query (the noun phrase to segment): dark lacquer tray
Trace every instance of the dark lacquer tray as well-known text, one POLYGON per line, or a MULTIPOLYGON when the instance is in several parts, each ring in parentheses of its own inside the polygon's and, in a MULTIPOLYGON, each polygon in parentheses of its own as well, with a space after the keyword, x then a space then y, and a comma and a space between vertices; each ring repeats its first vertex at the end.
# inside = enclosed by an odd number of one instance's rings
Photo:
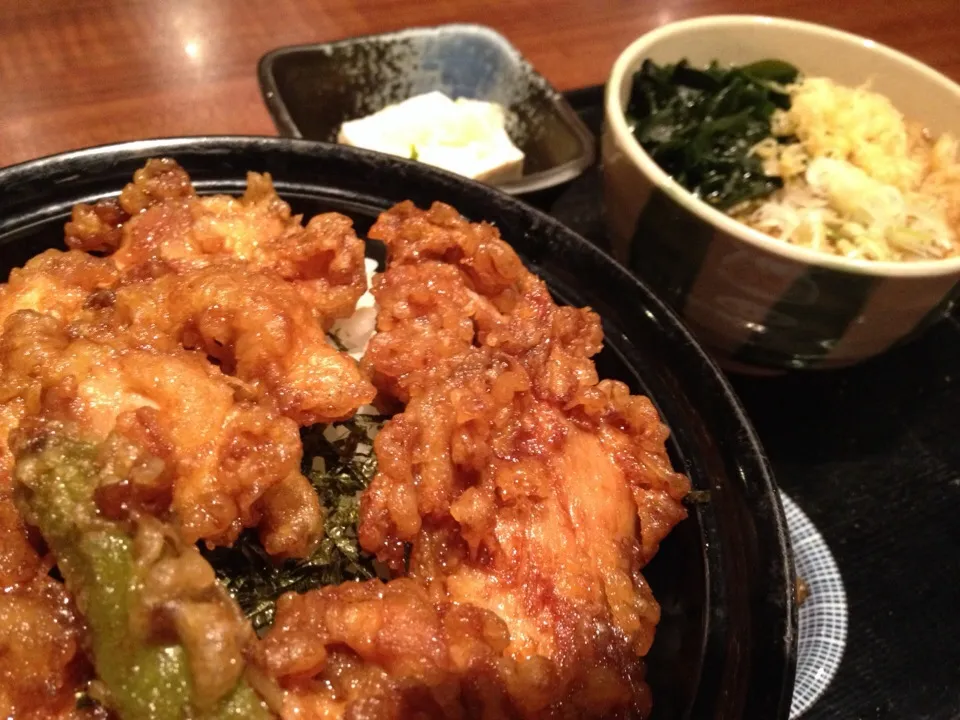
MULTIPOLYGON (((826 538, 843 576, 849 607, 849 631, 844 659, 832 685, 805 717, 815 720, 830 718, 957 720, 960 716, 960 406, 960 323, 955 315, 942 321, 919 340, 866 364, 845 370, 767 378, 731 377, 771 459, 779 484, 803 509, 826 538)), ((604 248, 599 170, 596 166, 563 189, 531 199, 533 203, 604 248)), ((596 134, 602 123, 602 87, 569 92, 566 97, 596 134)))

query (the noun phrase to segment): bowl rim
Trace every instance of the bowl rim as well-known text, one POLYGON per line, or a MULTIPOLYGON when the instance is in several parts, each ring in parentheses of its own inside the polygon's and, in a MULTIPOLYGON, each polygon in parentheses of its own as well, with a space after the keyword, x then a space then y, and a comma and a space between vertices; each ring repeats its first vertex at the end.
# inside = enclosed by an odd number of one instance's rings
POLYGON ((547 80, 505 36, 492 27, 475 23, 449 23, 429 26, 418 26, 380 33, 358 35, 327 42, 297 44, 278 47, 261 56, 257 64, 257 77, 262 99, 275 125, 281 136, 323 142, 312 138, 305 138, 290 113, 287 103, 279 89, 274 68, 276 61, 287 55, 324 51, 328 49, 347 46, 366 40, 392 40, 451 30, 485 36, 499 44, 536 78, 546 90, 552 106, 562 122, 574 135, 581 149, 577 157, 556 166, 527 175, 523 175, 520 179, 491 185, 513 196, 548 189, 573 180, 594 164, 597 158, 596 138, 560 92, 547 80))
POLYGON ((929 66, 897 50, 868 38, 815 23, 773 16, 728 14, 713 15, 667 23, 641 36, 630 44, 616 59, 605 89, 604 109, 607 126, 630 159, 656 186, 686 210, 712 226, 739 240, 765 251, 799 263, 857 274, 887 277, 912 278, 942 276, 960 273, 960 256, 938 260, 902 261, 876 261, 847 258, 783 242, 741 223, 704 202, 677 182, 650 157, 629 130, 620 97, 622 88, 632 77, 637 62, 653 44, 669 36, 706 28, 777 26, 810 35, 819 35, 837 43, 886 57, 942 86, 944 90, 960 98, 960 85, 929 66))

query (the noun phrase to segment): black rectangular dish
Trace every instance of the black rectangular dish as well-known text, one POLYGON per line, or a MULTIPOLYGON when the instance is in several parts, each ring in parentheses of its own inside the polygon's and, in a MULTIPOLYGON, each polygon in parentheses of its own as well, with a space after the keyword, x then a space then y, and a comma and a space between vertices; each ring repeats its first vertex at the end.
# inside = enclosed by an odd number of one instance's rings
MULTIPOLYGON (((876 720, 910 717, 950 720, 960 717, 960 527, 960 448, 956 435, 960 410, 960 323, 954 313, 917 340, 865 364, 844 370, 791 374, 772 378, 730 377, 772 461, 779 484, 809 516, 828 542, 845 583, 849 612, 849 631, 841 668, 823 697, 803 716, 812 720, 849 717, 876 720)), ((596 165, 540 207, 601 247, 607 246, 603 228, 600 170, 596 165)), ((603 118, 603 87, 568 92, 567 98, 594 133, 599 133, 603 118)))
POLYGON ((340 126, 346 121, 362 117, 413 96, 438 90, 453 98, 463 97, 498 103, 507 109, 507 133, 525 155, 523 178, 497 185, 510 194, 527 193, 552 187, 575 178, 595 161, 595 139, 564 98, 519 53, 503 36, 486 26, 455 24, 436 27, 414 28, 386 34, 352 38, 336 42, 285 47, 269 52, 259 61, 258 76, 265 103, 281 136, 336 142, 340 126))

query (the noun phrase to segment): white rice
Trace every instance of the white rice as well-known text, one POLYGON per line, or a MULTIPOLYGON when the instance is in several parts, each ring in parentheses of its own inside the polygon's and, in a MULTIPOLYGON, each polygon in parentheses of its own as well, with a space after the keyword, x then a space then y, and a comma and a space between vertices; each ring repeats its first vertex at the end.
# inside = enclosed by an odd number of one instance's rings
MULTIPOLYGON (((358 300, 355 311, 350 317, 335 322, 330 332, 353 359, 359 361, 365 352, 370 340, 376 332, 377 304, 370 290, 372 279, 376 272, 378 262, 366 257, 365 264, 367 290, 358 300)), ((350 432, 345 428, 331 424, 324 433, 331 442, 341 438, 350 432)), ((361 415, 377 415, 378 411, 373 405, 362 405, 356 412, 361 415)))
POLYGON ((342 345, 350 356, 356 360, 360 360, 365 352, 368 344, 376 331, 377 306, 374 298, 370 291, 371 283, 377 267, 377 261, 367 258, 365 262, 365 267, 367 283, 367 292, 358 300, 354 314, 348 318, 336 321, 330 331, 342 345))

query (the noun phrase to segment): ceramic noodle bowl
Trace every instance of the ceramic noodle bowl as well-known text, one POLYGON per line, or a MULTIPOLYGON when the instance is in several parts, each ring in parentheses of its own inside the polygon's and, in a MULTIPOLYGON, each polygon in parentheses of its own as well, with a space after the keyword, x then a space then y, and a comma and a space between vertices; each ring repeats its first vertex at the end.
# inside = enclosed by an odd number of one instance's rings
POLYGON ((908 119, 922 122, 935 136, 945 132, 960 134, 960 87, 942 75, 904 55, 866 39, 809 23, 752 16, 717 16, 669 24, 640 38, 619 56, 607 86, 605 102, 606 125, 602 141, 606 222, 617 256, 673 306, 704 345, 728 369, 757 372, 840 367, 863 361, 918 335, 948 312, 955 300, 960 279, 960 258, 903 262, 879 262, 849 259, 782 242, 740 223, 696 198, 661 170, 630 133, 624 113, 629 97, 632 77, 646 58, 665 65, 686 58, 697 68, 714 61, 735 66, 769 58, 786 60, 808 76, 824 76, 853 87, 870 80, 872 89, 887 96, 908 119))

